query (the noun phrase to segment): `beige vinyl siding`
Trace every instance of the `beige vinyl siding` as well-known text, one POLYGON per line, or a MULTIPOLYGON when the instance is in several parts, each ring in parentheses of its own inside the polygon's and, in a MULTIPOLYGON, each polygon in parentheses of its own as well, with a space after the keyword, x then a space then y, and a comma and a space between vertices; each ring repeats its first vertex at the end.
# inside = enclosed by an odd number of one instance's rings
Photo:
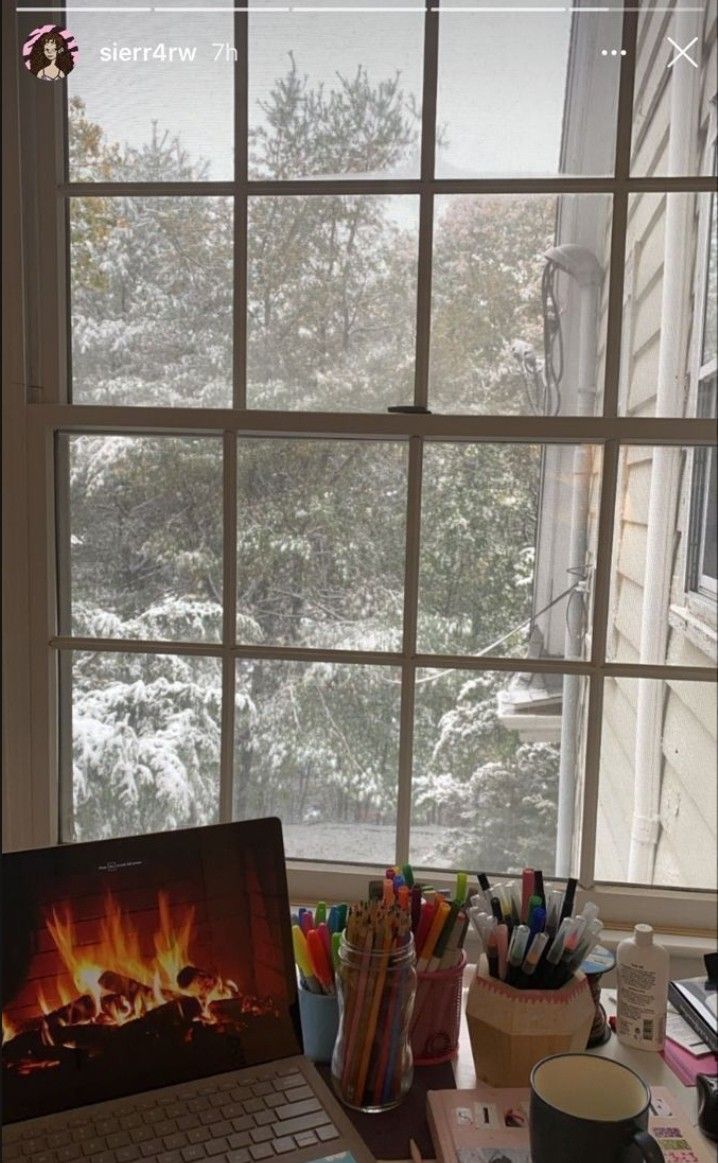
MULTIPOLYGON (((711 882, 705 854, 714 851, 718 798, 716 790, 716 688, 672 681, 665 684, 661 738, 662 757, 660 814, 661 824, 655 862, 654 883, 672 885, 711 882)), ((620 393, 621 413, 635 416, 654 416, 661 336, 661 307, 665 243, 666 194, 634 195, 629 201, 623 328, 624 360, 620 393)), ((639 662, 640 634, 646 565, 645 553, 652 464, 651 449, 627 448, 619 472, 614 546, 616 567, 613 581, 608 632, 608 656, 627 662, 639 662)), ((607 678, 604 691, 601 769, 601 802, 598 819, 596 873, 599 879, 620 880, 626 877, 632 818, 636 724, 637 681, 607 678)), ((665 174, 667 169, 671 72, 666 69, 665 37, 670 34, 671 12, 651 11, 640 15, 635 96, 636 124, 632 162, 633 174, 665 174)), ((682 602, 684 598, 690 464, 682 461, 672 601, 682 602)), ((706 14, 704 33, 705 86, 701 96, 700 147, 705 147, 717 66, 715 11, 706 14)), ((711 660, 679 627, 669 630, 668 662, 706 667, 711 660)), ((687 406, 692 334, 685 336, 686 399, 687 406)), ((695 281, 695 245, 687 256, 691 290, 695 281)), ((694 241, 698 230, 698 201, 694 198, 694 241)), ((592 505, 589 521, 598 519, 592 505)), ((608 239, 602 261, 608 261, 608 239)))

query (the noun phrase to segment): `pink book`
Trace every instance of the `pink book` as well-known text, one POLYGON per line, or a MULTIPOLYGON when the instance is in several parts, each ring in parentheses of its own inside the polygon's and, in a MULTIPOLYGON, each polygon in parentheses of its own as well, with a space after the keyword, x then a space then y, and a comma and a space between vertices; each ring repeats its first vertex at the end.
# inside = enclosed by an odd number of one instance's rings
MULTIPOLYGON (((511 1163, 530 1163, 528 1123, 529 1088, 491 1088, 483 1085, 473 1090, 429 1091, 427 1097, 427 1116, 438 1163, 489 1163, 497 1158, 497 1151, 511 1163)), ((653 1087, 649 1128, 663 1152, 665 1163, 715 1163, 715 1155, 708 1143, 693 1126, 689 1116, 667 1088, 653 1087)))

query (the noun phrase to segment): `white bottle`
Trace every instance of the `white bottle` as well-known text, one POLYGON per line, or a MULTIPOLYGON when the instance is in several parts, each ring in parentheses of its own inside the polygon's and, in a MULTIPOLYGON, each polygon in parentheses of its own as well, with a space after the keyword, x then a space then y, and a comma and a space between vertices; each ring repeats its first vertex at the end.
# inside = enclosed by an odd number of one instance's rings
POLYGON ((617 951, 617 1013, 616 1028, 619 1041, 626 1045, 645 1050, 660 1050, 664 1047, 665 1038, 669 968, 669 955, 662 946, 653 942, 653 928, 645 924, 637 924, 634 929, 634 936, 619 943, 617 951))

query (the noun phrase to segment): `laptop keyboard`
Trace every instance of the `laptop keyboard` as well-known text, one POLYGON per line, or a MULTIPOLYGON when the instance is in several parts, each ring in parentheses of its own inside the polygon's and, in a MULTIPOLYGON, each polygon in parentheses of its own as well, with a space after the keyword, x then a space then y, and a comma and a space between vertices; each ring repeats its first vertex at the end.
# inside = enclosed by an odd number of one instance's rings
POLYGON ((198 1163, 207 1159, 219 1163, 260 1163, 265 1160, 279 1160, 301 1149, 337 1140, 339 1132, 298 1067, 286 1065, 263 1071, 256 1077, 223 1076, 125 1100, 53 1116, 51 1129, 41 1133, 16 1124, 3 1130, 2 1163, 198 1163))

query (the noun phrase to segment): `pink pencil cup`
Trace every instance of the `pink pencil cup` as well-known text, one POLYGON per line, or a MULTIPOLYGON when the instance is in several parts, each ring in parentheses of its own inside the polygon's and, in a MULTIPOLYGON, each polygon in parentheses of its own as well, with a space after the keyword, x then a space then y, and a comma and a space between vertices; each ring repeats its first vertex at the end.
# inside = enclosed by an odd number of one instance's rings
POLYGON ((449 969, 417 973, 417 992, 409 1032, 409 1037, 415 1065, 419 1066, 440 1064, 456 1057, 458 1052, 462 1006, 462 994, 463 974, 466 963, 466 954, 462 949, 459 964, 449 969))

